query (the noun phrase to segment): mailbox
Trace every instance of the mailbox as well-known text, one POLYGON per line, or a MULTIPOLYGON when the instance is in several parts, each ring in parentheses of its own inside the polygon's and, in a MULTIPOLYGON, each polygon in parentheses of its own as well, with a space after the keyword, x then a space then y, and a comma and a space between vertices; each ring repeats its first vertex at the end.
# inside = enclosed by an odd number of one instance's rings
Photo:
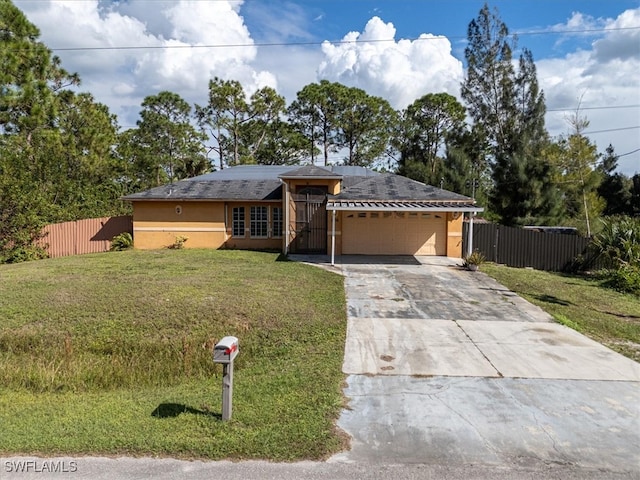
POLYGON ((213 352, 213 359, 214 363, 228 364, 233 362, 239 351, 238 338, 231 336, 226 336, 221 339, 215 346, 213 352))

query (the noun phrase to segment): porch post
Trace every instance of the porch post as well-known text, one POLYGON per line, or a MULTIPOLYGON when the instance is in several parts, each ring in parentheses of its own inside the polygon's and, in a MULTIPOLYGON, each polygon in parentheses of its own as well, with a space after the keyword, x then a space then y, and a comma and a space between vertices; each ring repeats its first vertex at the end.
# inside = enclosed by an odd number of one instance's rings
POLYGON ((283 224, 284 232, 284 246, 283 250, 285 255, 288 255, 289 247, 289 228, 290 230, 289 221, 289 184, 281 179, 284 189, 283 201, 284 217, 284 226, 283 224))
POLYGON ((471 255, 473 251, 473 218, 475 214, 475 212, 469 212, 469 225, 467 239, 467 255, 471 255))
POLYGON ((336 210, 332 210, 332 224, 331 245, 331 265, 334 266, 335 264, 335 247, 336 225, 336 210))

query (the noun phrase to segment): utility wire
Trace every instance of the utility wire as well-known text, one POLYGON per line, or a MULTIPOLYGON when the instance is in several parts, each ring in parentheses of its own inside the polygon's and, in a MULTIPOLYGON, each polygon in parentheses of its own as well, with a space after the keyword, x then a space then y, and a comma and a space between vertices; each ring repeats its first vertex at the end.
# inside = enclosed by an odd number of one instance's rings
MULTIPOLYGON (((333 40, 298 42, 260 42, 229 44, 177 45, 125 46, 87 47, 60 47, 48 48, 52 51, 100 51, 104 50, 108 51, 144 49, 149 50, 157 49, 161 50, 176 49, 207 49, 230 48, 263 47, 290 46, 319 46, 325 43, 338 44, 354 44, 383 43, 396 42, 395 38, 390 39, 354 40, 333 40)), ((533 32, 523 32, 511 34, 508 36, 539 35, 550 35, 573 34, 596 33, 622 31, 640 30, 640 27, 621 27, 617 28, 572 30, 533 32)), ((437 41, 445 39, 466 39, 467 36, 458 35, 448 36, 440 34, 427 37, 417 37, 401 40, 418 41, 437 41)))

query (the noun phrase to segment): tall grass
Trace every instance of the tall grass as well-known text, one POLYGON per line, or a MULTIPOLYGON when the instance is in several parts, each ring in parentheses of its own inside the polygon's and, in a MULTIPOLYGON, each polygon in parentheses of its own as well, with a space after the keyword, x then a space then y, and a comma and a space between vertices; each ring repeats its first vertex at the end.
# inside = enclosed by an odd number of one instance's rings
POLYGON ((288 262, 279 262, 273 254, 182 250, 178 251, 141 252, 131 251, 51 260, 1 267, 0 288, 2 292, 0 315, 6 322, 0 329, 0 382, 5 388, 24 389, 32 392, 95 391, 142 386, 170 386, 191 379, 203 379, 211 376, 212 366, 211 353, 213 345, 224 335, 235 335, 240 338, 242 353, 235 364, 242 370, 246 362, 262 362, 280 356, 290 356, 302 347, 310 352, 323 344, 322 335, 340 335, 344 313, 341 279, 326 272, 288 262), (327 289, 330 298, 323 298, 316 293, 319 285, 327 289), (299 287, 306 283, 312 290, 299 287))

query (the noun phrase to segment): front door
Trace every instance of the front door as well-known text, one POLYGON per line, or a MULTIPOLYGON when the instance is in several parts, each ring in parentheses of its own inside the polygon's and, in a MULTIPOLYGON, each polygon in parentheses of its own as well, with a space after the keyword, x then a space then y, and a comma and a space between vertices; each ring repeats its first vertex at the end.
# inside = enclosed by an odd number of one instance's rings
POLYGON ((304 187, 291 196, 295 204, 295 238, 292 247, 293 253, 319 254, 327 254, 327 213, 326 209, 327 195, 327 187, 304 187))

